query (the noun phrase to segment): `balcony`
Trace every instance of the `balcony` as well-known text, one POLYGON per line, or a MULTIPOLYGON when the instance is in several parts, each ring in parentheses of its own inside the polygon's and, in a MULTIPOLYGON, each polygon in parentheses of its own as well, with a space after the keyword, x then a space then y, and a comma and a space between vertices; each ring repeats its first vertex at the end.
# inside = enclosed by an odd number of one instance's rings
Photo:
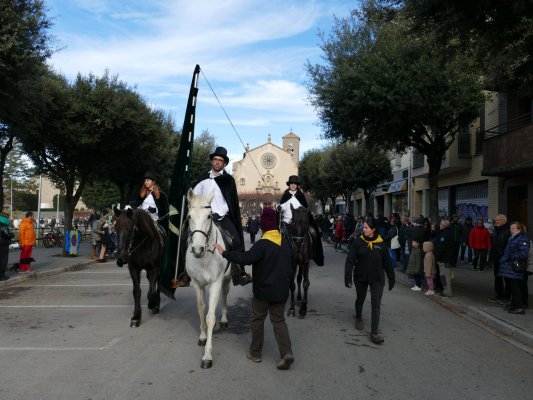
MULTIPOLYGON (((455 141, 454 141, 446 152, 442 160, 441 169, 439 175, 442 176, 464 170, 470 169, 472 165, 471 156, 471 146, 472 136, 466 127, 458 133, 455 141)), ((412 175, 415 177, 428 177, 429 169, 425 159, 425 155, 413 149, 413 154, 412 175)))
POLYGON ((483 138, 483 166, 482 175, 489 176, 512 176, 518 174, 533 173, 533 117, 532 113, 528 113, 480 133, 483 138))

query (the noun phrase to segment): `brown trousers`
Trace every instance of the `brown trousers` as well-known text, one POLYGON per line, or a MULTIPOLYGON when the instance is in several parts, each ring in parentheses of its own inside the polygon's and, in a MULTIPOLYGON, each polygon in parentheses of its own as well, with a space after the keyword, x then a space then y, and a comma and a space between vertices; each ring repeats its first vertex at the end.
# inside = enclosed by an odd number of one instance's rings
POLYGON ((258 299, 254 297, 252 301, 252 310, 253 316, 251 325, 252 337, 252 341, 250 347, 250 353, 255 357, 261 357, 262 350, 264 342, 264 324, 267 314, 270 314, 270 320, 273 327, 275 337, 279 349, 280 357, 292 352, 292 347, 288 328, 284 318, 285 302, 269 302, 258 299))

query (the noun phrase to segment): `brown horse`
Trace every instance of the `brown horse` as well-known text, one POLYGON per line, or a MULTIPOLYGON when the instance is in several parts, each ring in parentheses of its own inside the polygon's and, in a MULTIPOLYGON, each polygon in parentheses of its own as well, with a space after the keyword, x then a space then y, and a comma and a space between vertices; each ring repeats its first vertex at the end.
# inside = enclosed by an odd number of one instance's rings
POLYGON ((291 300, 288 316, 295 316, 295 302, 294 293, 296 289, 295 278, 296 276, 298 287, 297 300, 299 304, 299 317, 304 318, 307 313, 307 299, 308 289, 310 285, 309 276, 309 263, 312 258, 313 252, 308 213, 304 207, 299 207, 295 210, 291 204, 292 216, 292 220, 288 227, 288 231, 291 242, 292 250, 292 262, 290 286, 291 300), (303 298, 301 291, 302 279, 303 281, 303 298))
POLYGON ((123 211, 115 209, 116 222, 115 227, 118 238, 118 250, 117 265, 121 268, 124 264, 128 264, 129 272, 133 282, 134 312, 129 327, 139 327, 141 320, 141 309, 140 302, 141 290, 140 286, 141 270, 145 270, 149 282, 148 301, 148 307, 155 314, 159 313, 160 305, 160 291, 158 282, 162 263, 164 242, 161 234, 149 214, 141 209, 130 209, 123 211))

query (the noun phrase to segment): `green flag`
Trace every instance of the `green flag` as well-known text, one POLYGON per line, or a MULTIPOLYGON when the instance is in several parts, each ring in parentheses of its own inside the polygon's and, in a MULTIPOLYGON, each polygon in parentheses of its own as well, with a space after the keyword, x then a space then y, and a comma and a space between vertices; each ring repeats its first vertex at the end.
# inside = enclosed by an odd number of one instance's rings
MULTIPOLYGON (((175 163, 168 197, 169 201, 169 229, 165 247, 165 252, 163 265, 160 276, 160 287, 162 292, 169 297, 174 298, 175 288, 172 287, 172 281, 184 271, 184 267, 183 262, 178 262, 181 230, 184 221, 185 203, 185 197, 190 184, 190 172, 193 148, 196 106, 198 89, 198 82, 200 70, 200 66, 196 65, 193 75, 188 100, 183 126, 179 149, 175 163)), ((185 259, 180 256, 179 259, 185 259)))

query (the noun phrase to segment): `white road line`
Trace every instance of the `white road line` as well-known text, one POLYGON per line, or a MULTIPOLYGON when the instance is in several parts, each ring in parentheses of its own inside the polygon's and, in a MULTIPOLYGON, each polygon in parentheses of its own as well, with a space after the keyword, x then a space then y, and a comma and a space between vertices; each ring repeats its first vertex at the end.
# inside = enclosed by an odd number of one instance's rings
MULTIPOLYGON (((131 287, 132 283, 112 283, 108 284, 45 284, 23 285, 15 285, 11 287, 21 288, 42 287, 106 287, 123 286, 127 286, 131 287)), ((144 283, 140 286, 148 286, 148 283, 144 283)))
MULTIPOLYGON (((133 307, 133 304, 118 304, 114 305, 0 305, 0 309, 8 308, 12 309, 17 308, 125 308, 129 308, 133 307)), ((169 301, 162 301, 160 304, 160 310, 164 308, 165 306, 169 304, 169 301)), ((141 302, 141 306, 145 306, 147 305, 141 302)))
POLYGON ((119 342, 123 337, 118 337, 113 339, 103 347, 0 347, 0 351, 104 351, 109 349, 119 342))

